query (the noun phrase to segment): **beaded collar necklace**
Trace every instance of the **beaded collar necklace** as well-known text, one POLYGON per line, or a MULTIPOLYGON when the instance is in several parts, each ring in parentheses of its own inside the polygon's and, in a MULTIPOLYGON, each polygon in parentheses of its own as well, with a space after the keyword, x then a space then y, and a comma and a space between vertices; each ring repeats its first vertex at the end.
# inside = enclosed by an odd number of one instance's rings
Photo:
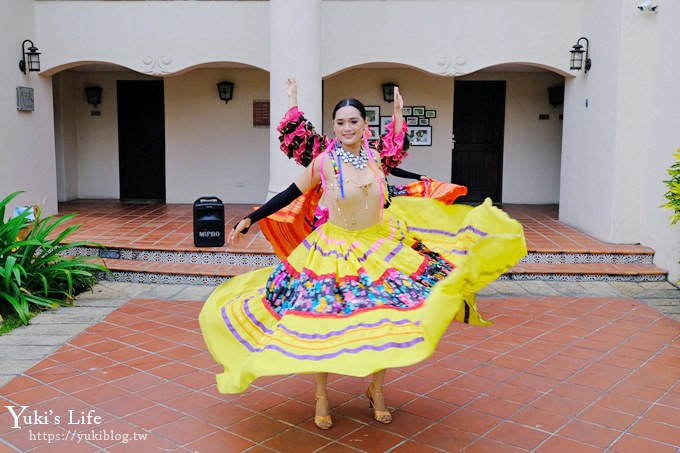
POLYGON ((349 163, 359 170, 363 169, 367 166, 368 160, 368 156, 363 146, 362 146, 358 155, 356 155, 343 149, 340 145, 335 148, 337 155, 344 163, 349 163))

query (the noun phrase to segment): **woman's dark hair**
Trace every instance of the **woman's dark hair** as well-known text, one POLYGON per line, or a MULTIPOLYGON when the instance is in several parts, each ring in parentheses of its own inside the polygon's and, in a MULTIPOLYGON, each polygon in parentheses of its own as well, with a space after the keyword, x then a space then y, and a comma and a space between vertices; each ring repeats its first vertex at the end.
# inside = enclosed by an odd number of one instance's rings
POLYGON ((335 119, 336 113, 339 109, 347 106, 351 106, 357 109, 360 113, 362 119, 366 120, 366 111, 364 105, 358 100, 354 98, 348 98, 340 101, 335 107, 332 114, 332 118, 335 119))

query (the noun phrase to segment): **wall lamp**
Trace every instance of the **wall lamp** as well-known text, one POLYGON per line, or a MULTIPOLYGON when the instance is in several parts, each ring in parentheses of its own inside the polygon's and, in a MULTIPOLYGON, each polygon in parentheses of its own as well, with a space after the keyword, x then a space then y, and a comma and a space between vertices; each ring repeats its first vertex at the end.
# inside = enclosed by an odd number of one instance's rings
POLYGON ((398 84, 390 82, 389 82, 382 84, 383 96, 384 101, 390 103, 394 101, 394 88, 399 86, 398 85, 398 84))
POLYGON ((225 101, 226 103, 233 98, 233 91, 234 83, 224 81, 217 84, 219 96, 221 100, 225 101))
POLYGON ((40 62, 38 48, 34 46, 33 42, 27 39, 23 41, 22 46, 22 60, 19 61, 19 67, 20 71, 26 74, 27 68, 29 72, 40 72, 40 62), (31 43, 27 50, 25 46, 27 43, 31 43))
POLYGON ((579 70, 579 71, 583 68, 584 60, 584 52, 585 54, 585 71, 586 73, 590 70, 592 61, 589 57, 589 42, 587 38, 581 37, 573 47, 571 51, 570 50, 571 55, 570 70, 579 70), (583 45, 579 44, 583 39, 585 42, 585 50, 583 50, 583 45))
POLYGON ((102 95, 102 88, 98 86, 89 86, 85 88, 86 99, 88 103, 93 105, 94 109, 101 103, 102 95))
POLYGON ((549 103, 555 108, 560 105, 564 102, 564 86, 555 86, 548 88, 548 93, 549 103))

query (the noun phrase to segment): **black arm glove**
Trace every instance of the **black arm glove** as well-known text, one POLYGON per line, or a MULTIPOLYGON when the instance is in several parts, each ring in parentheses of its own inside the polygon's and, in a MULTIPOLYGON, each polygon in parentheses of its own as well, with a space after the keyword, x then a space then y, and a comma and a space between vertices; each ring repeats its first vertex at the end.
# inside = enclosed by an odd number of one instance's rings
MULTIPOLYGON (((298 188, 293 182, 289 187, 272 198, 259 208, 245 217, 251 219, 251 225, 243 230, 240 232, 245 234, 254 223, 272 214, 285 207, 291 203, 303 193, 298 188)), ((233 227, 235 229, 238 224, 233 227)))
POLYGON ((391 170, 390 174, 395 176, 409 179, 420 180, 420 179, 422 175, 419 175, 402 169, 398 167, 396 167, 391 170))

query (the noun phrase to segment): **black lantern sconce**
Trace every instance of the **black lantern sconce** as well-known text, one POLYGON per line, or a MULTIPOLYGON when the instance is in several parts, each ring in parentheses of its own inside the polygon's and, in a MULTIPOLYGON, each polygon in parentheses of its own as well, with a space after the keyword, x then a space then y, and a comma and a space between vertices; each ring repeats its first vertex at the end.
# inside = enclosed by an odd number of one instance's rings
POLYGON ((589 42, 587 38, 581 37, 573 47, 571 51, 570 70, 578 70, 580 71, 583 67, 585 61, 585 69, 584 72, 588 72, 591 67, 591 60, 589 57, 589 42), (579 44, 583 39, 585 42, 585 50, 583 50, 583 45, 579 44), (584 59, 584 52, 585 54, 585 60, 584 59))
POLYGON ((549 103, 555 108, 564 102, 564 86, 555 86, 548 88, 549 103))
POLYGON ((88 103, 93 105, 94 109, 101 103, 102 95, 102 88, 98 86, 89 86, 85 88, 86 99, 88 103))
POLYGON ((26 74, 26 71, 33 72, 40 72, 40 62, 38 48, 34 46, 33 42, 30 40, 25 40, 22 44, 22 60, 19 61, 19 67, 20 71, 26 74), (31 43, 27 50, 25 46, 27 43, 31 43))
POLYGON ((396 84, 391 82, 387 82, 387 83, 382 84, 383 96, 384 101, 390 103, 394 101, 394 88, 399 86, 396 84))
POLYGON ((219 96, 221 100, 225 101, 226 103, 233 98, 233 91, 234 83, 224 81, 217 84, 219 96))

